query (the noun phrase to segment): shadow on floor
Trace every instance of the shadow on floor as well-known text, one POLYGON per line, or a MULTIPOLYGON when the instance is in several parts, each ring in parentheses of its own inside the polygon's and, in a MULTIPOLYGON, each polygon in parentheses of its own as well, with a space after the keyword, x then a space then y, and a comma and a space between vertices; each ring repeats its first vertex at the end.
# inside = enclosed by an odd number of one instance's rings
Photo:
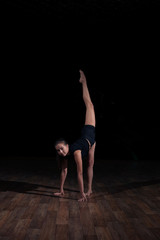
POLYGON ((109 187, 107 187, 107 192, 111 194, 113 194, 128 190, 132 189, 139 188, 146 186, 154 185, 156 184, 160 184, 160 179, 153 179, 155 180, 141 181, 137 182, 133 182, 122 185, 115 186, 109 187))
MULTIPOLYGON (((54 191, 53 190, 59 191, 59 188, 57 187, 47 186, 43 185, 35 184, 24 182, 12 181, 0 180, 0 192, 12 191, 13 192, 22 193, 38 195, 54 197, 58 197, 53 195, 54 191)), ((66 188, 63 189, 66 191, 73 192, 77 193, 78 191, 66 188)), ((64 197, 62 198, 72 199, 74 198, 64 197)))

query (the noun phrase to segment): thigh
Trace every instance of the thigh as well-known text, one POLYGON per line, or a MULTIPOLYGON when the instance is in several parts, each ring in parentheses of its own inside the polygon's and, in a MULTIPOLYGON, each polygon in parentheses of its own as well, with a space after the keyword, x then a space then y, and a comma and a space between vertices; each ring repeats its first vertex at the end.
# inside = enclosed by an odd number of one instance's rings
POLYGON ((96 141, 90 149, 88 155, 88 164, 94 164, 94 157, 95 153, 96 141))
POLYGON ((85 124, 86 125, 91 125, 95 126, 96 124, 95 116, 95 112, 93 104, 90 104, 86 109, 85 124))

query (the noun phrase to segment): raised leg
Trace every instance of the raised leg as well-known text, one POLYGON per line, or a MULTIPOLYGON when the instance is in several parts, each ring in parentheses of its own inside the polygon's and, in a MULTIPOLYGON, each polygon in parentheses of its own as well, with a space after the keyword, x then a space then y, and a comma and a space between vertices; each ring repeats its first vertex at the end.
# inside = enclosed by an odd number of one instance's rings
POLYGON ((92 188, 93 174, 94 158, 95 152, 96 142, 95 142, 89 151, 88 158, 88 167, 87 171, 88 177, 88 190, 86 194, 88 197, 92 194, 92 188))
POLYGON ((96 123, 95 116, 94 106, 91 100, 87 84, 86 78, 83 72, 83 71, 80 70, 80 80, 79 80, 82 85, 83 98, 86 108, 85 125, 91 125, 95 126, 96 123))

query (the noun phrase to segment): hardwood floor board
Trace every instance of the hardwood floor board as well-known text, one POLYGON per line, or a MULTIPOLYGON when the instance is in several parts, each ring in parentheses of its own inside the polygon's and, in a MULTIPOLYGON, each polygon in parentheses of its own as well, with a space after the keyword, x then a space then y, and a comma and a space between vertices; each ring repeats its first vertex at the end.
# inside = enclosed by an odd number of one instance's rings
POLYGON ((5 222, 5 223, 0 230, 0 236, 8 237, 6 236, 10 237, 12 236, 15 228, 17 224, 19 219, 15 219, 15 215, 11 213, 14 211, 10 211, 10 213, 5 222))
POLYGON ((75 218, 79 218, 80 217, 80 213, 78 201, 69 201, 69 218, 72 218, 70 219, 75 218))
POLYGON ((1 212, 0 210, 0 222, 4 220, 2 219, 11 211, 6 210, 2 210, 1 212))
POLYGON ((156 236, 155 236, 151 230, 151 229, 148 228, 138 220, 137 221, 133 223, 134 227, 136 231, 136 232, 141 240, 152 240, 150 239, 154 240, 158 240, 156 236))
MULTIPOLYGON (((14 171, 10 169, 4 171, 0 167, 0 240, 51 240, 56 239, 61 240, 97 240, 101 239, 112 240, 160 240, 160 182, 159 184, 160 169, 160 165, 137 162, 136 165, 133 161, 121 164, 121 162, 104 161, 103 163, 97 162, 99 168, 95 170, 93 185, 93 193, 87 202, 78 202, 79 192, 76 173, 73 177, 71 172, 67 177, 64 188, 65 192, 64 197, 54 197, 53 193, 59 191, 59 175, 55 178, 44 169, 40 169, 39 171, 19 170, 14 171), (147 169, 146 164, 150 165, 147 169), (123 167, 123 171, 119 170, 123 167)), ((87 187, 87 178, 83 180, 87 187)))
POLYGON ((112 236, 110 232, 107 227, 104 227, 96 226, 95 229, 98 240, 113 240, 112 236))
POLYGON ((84 239, 87 240, 98 240, 98 239, 97 235, 84 235, 84 239))
POLYGON ((54 198, 50 198, 50 200, 48 204, 48 208, 47 211, 50 212, 54 211, 58 211, 59 207, 59 203, 60 205, 59 200, 60 199, 56 198, 52 197, 54 198))
POLYGON ((104 198, 108 201, 109 206, 110 204, 110 208, 112 211, 116 211, 120 210, 120 208, 118 204, 117 199, 113 198, 115 197, 111 195, 108 196, 104 198))
POLYGON ((103 215, 104 220, 107 225, 107 222, 114 221, 116 221, 116 218, 113 211, 110 209, 110 204, 109 206, 108 202, 104 199, 100 200, 97 202, 97 203, 99 207, 100 208, 103 215))
POLYGON ((54 212, 55 214, 53 215, 49 214, 51 215, 47 215, 45 220, 40 231, 40 233, 39 240, 50 240, 54 239, 54 238, 56 231, 56 216, 57 216, 56 212, 54 212))
POLYGON ((127 236, 129 240, 141 240, 136 232, 136 230, 133 226, 133 225, 132 221, 129 222, 124 224, 123 228, 125 233, 126 233, 127 236))
MULTIPOLYGON (((150 201, 150 204, 148 203, 149 206, 152 206, 150 207, 154 209, 155 207, 156 211, 158 208, 160 211, 160 198, 156 198, 158 197, 155 198, 151 200, 153 201, 150 201)), ((148 200, 148 199, 147 198, 147 200, 148 200)))
POLYGON ((126 215, 123 211, 115 211, 113 212, 115 216, 117 221, 121 223, 128 223, 129 221, 128 217, 126 215))
POLYGON ((3 225, 5 225, 9 217, 10 217, 11 211, 7 210, 2 210, 0 213, 0 229, 4 228, 3 227, 3 225))
POLYGON ((108 230, 110 233, 113 239, 114 240, 123 240, 121 239, 126 240, 130 240, 127 235, 125 231, 124 230, 124 225, 118 222, 119 221, 115 221, 113 222, 108 222, 107 226, 108 230))
POLYGON ((20 219, 23 218, 25 211, 26 213, 27 208, 17 206, 12 212, 12 216, 16 219, 20 219))
POLYGON ((102 213, 100 208, 98 207, 97 203, 90 203, 89 201, 88 205, 91 216, 93 220, 94 226, 105 226, 105 220, 102 213))
POLYGON ((37 204, 29 206, 25 209, 23 216, 22 214, 21 218, 28 219, 32 219, 35 213, 38 208, 38 204, 36 205, 37 204))
POLYGON ((61 201, 59 206, 58 215, 57 213, 56 224, 58 225, 62 225, 60 224, 65 225, 69 224, 68 223, 69 217, 69 205, 68 201, 66 202, 67 201, 63 201, 65 202, 61 201))
POLYGON ((130 204, 132 205, 128 205, 126 201, 124 200, 126 199, 117 199, 117 202, 121 211, 123 211, 125 213, 126 217, 131 218, 136 218, 137 215, 135 214, 134 205, 130 204))
POLYGON ((148 205, 148 204, 143 201, 139 199, 136 201, 136 205, 146 214, 152 214, 153 211, 151 209, 148 205))
POLYGON ((10 240, 10 238, 8 237, 1 237, 0 235, 0 240, 10 240))
POLYGON ((146 215, 146 214, 143 216, 141 216, 141 223, 147 227, 148 228, 155 228, 159 226, 160 228, 160 221, 158 225, 157 223, 158 222, 153 220, 151 215, 146 215))
POLYGON ((13 210, 17 205, 18 207, 18 205, 23 199, 25 195, 22 193, 18 193, 16 194, 15 194, 14 198, 12 198, 8 207, 9 210, 13 210))
POLYGON ((23 240, 25 238, 27 230, 30 224, 31 220, 29 219, 22 219, 18 221, 17 222, 17 223, 12 233, 12 237, 17 240, 23 240))
POLYGON ((71 201, 72 199, 72 202, 74 202, 78 200, 80 195, 78 191, 70 191, 68 196, 71 201))
POLYGON ((131 198, 134 197, 135 197, 135 193, 130 189, 129 189, 125 191, 127 192, 126 193, 127 197, 131 198))
MULTIPOLYGON (((5 191, 1 191, 0 198, 0 206, 2 202, 3 204, 4 199, 6 198, 7 192, 5 191)), ((1 182, 1 184, 2 184, 2 183, 1 182)))
POLYGON ((151 231, 153 234, 157 239, 158 240, 160 239, 160 227, 158 228, 152 228, 151 231))
POLYGON ((41 196, 40 203, 41 204, 42 203, 46 203, 46 204, 50 202, 50 198, 53 196, 41 196))
POLYGON ((39 240, 40 236, 40 229, 34 229, 28 228, 27 232, 26 230, 26 236, 25 234, 24 240, 39 240))
POLYGON ((45 203, 40 203, 42 204, 39 204, 34 213, 33 217, 31 221, 30 227, 32 228, 41 229, 42 226, 44 221, 45 221, 47 212, 47 207, 49 206, 45 203))
POLYGON ((81 223, 80 218, 78 217, 73 216, 75 217, 70 217, 69 220, 69 240, 82 240, 84 239, 82 226, 81 223))
POLYGON ((28 206, 31 207, 37 205, 37 207, 40 201, 41 197, 42 196, 32 195, 33 194, 29 195, 32 197, 30 199, 29 197, 28 206))
POLYGON ((3 210, 11 210, 9 209, 12 199, 13 198, 8 196, 9 194, 8 192, 6 196, 4 199, 0 204, 0 208, 1 212, 3 210))
POLYGON ((154 215, 150 215, 146 216, 150 218, 149 219, 153 222, 152 223, 154 226, 154 228, 160 228, 160 214, 152 214, 154 215))
POLYGON ((64 225, 66 224, 59 224, 61 225, 57 224, 56 225, 55 236, 55 240, 68 240, 69 238, 69 231, 68 224, 64 225))
POLYGON ((80 219, 83 231, 83 235, 86 236, 94 236, 96 235, 95 230, 94 223, 88 207, 88 204, 86 203, 79 203, 80 209, 80 219))
POLYGON ((25 193, 23 197, 19 203, 18 204, 19 207, 28 207, 28 206, 33 199, 33 195, 31 194, 29 194, 25 193))

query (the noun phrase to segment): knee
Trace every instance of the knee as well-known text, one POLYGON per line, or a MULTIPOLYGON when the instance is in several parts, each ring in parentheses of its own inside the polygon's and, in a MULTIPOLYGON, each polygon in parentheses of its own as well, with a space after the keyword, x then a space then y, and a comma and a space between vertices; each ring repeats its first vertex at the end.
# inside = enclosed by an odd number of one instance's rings
POLYGON ((94 160, 89 160, 88 163, 88 168, 93 168, 94 164, 94 160))
POLYGON ((94 106, 92 102, 91 101, 87 101, 86 106, 87 104, 87 107, 94 110, 94 106))

